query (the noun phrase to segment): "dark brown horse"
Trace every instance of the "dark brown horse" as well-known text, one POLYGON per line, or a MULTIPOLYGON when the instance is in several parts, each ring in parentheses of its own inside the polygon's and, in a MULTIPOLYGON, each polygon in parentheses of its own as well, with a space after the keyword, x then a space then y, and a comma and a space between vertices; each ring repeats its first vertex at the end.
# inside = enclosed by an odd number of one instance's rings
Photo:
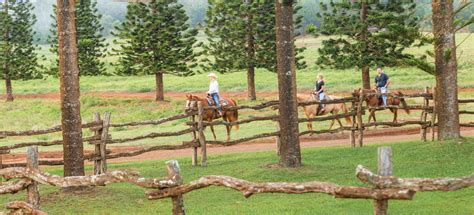
MULTIPOLYGON (((237 103, 232 99, 220 98, 221 102, 223 111, 222 116, 219 115, 216 109, 205 109, 210 106, 207 98, 203 98, 190 94, 186 95, 187 99, 185 110, 189 111, 193 109, 197 109, 198 105, 198 102, 201 102, 204 109, 203 117, 203 121, 211 122, 215 119, 222 117, 224 121, 229 122, 234 122, 238 120, 238 110, 226 110, 226 108, 233 107, 237 106, 237 103)), ((227 141, 231 140, 230 139, 230 134, 232 126, 226 125, 227 135, 227 141)), ((213 134, 214 140, 216 140, 216 135, 212 124, 210 127, 213 134)), ((239 125, 235 125, 236 130, 239 130, 239 125)))
MULTIPOLYGON (((375 123, 376 122, 375 113, 375 109, 369 107, 380 107, 384 105, 382 100, 379 96, 375 95, 367 95, 369 96, 365 96, 365 100, 369 108, 370 114, 369 113, 368 123, 370 123, 371 119, 372 117, 375 123)), ((398 96, 400 97, 388 96, 387 99, 387 105, 390 106, 398 106, 401 104, 407 114, 410 114, 410 109, 408 109, 407 104, 405 100, 402 96, 403 96, 403 93, 399 91, 393 91, 393 94, 398 96)), ((388 109, 394 114, 393 122, 395 123, 397 122, 398 108, 389 107, 388 109)), ((370 94, 377 93, 377 90, 373 89, 364 89, 362 90, 363 94, 370 94)), ((353 94, 355 97, 359 97, 361 89, 354 89, 353 94)))

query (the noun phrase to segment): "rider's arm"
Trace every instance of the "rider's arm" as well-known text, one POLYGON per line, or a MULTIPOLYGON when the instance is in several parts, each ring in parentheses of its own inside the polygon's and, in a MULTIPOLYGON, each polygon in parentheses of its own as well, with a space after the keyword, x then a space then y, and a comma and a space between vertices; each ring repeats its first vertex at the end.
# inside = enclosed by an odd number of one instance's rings
POLYGON ((391 83, 391 81, 392 80, 388 79, 386 84, 385 87, 388 88, 391 83))

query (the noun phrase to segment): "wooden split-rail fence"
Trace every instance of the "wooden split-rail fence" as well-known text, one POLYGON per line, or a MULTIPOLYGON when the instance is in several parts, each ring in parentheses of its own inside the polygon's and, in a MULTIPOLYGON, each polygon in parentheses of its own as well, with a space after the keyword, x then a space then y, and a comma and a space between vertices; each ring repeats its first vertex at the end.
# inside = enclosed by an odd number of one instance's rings
POLYGON ((8 181, 0 183, 0 194, 16 193, 23 190, 27 190, 27 200, 10 202, 6 205, 12 214, 35 214, 40 215, 48 214, 40 209, 40 194, 38 188, 38 184, 50 185, 62 188, 69 188, 91 186, 105 186, 112 183, 129 183, 148 189, 145 193, 149 200, 172 198, 172 214, 186 214, 183 195, 192 191, 213 186, 222 186, 241 192, 247 198, 260 193, 282 193, 289 194, 320 193, 334 196, 336 198, 365 199, 374 200, 374 215, 386 215, 388 211, 388 200, 412 200, 416 192, 427 191, 453 191, 469 187, 474 185, 474 173, 469 176, 458 178, 401 178, 392 176, 392 151, 390 147, 379 147, 378 152, 378 175, 359 164, 356 169, 356 177, 369 187, 340 185, 330 182, 311 181, 307 182, 252 182, 228 176, 220 176, 216 175, 204 176, 188 183, 184 183, 178 162, 174 160, 167 162, 167 176, 162 178, 142 178, 138 173, 126 170, 116 170, 96 175, 86 176, 63 177, 43 172, 38 168, 38 153, 37 146, 29 146, 28 151, 28 167, 11 167, 0 170, 0 175, 8 181), (18 179, 10 181, 10 179, 18 179))
MULTIPOLYGON (((207 160, 207 144, 229 146, 264 138, 275 138, 277 148, 279 144, 279 116, 277 110, 279 101, 271 101, 256 105, 245 105, 227 108, 230 110, 269 110, 270 115, 250 117, 234 122, 227 122, 220 120, 209 122, 203 120, 203 112, 209 109, 216 109, 212 107, 204 107, 199 102, 197 108, 188 112, 155 120, 117 123, 112 123, 110 114, 106 113, 101 117, 99 113, 94 114, 92 122, 83 124, 82 128, 91 130, 94 135, 82 138, 84 142, 94 145, 95 151, 84 156, 84 160, 94 162, 94 174, 106 173, 107 167, 107 160, 125 157, 131 157, 152 151, 165 150, 192 149, 192 166, 198 165, 198 149, 201 148, 201 155, 200 166, 206 166, 207 160), (204 130, 208 126, 233 126, 263 121, 275 123, 276 130, 272 132, 267 132, 228 141, 207 140, 204 130), (169 132, 154 132, 138 136, 122 138, 112 138, 111 128, 126 128, 144 126, 158 126, 169 122, 174 123, 187 120, 185 129, 169 132), (165 138, 181 136, 191 134, 191 140, 172 145, 157 145, 145 146, 138 150, 112 153, 107 147, 111 145, 121 144, 148 139, 165 138)), ((399 106, 379 107, 372 107, 364 106, 366 97, 375 95, 379 96, 384 94, 365 94, 361 93, 357 96, 346 97, 332 100, 304 102, 297 104, 301 107, 310 105, 351 103, 348 113, 311 118, 299 118, 298 123, 321 122, 342 119, 346 117, 352 117, 352 123, 348 126, 333 129, 317 130, 305 130, 300 132, 300 136, 311 134, 337 133, 344 131, 350 131, 350 143, 351 147, 363 146, 365 130, 370 127, 381 126, 387 127, 420 126, 420 133, 421 139, 426 141, 428 130, 431 130, 431 140, 435 139, 434 133, 436 125, 436 110, 435 105, 436 97, 427 87, 423 93, 399 95, 387 94, 388 96, 408 98, 422 98, 423 104, 419 105, 409 105, 405 108, 412 110, 421 110, 420 120, 412 120, 400 122, 365 122, 363 118, 366 112, 372 109, 381 110, 388 108, 404 108, 399 106)), ((19 143, 10 145, 0 146, 0 168, 26 166, 26 162, 8 163, 1 163, 1 157, 13 150, 30 146, 46 146, 63 145, 63 140, 54 140, 19 143)), ((49 129, 20 131, 0 131, 0 139, 10 137, 43 135, 62 131, 60 125, 49 129)), ((58 159, 52 160, 40 159, 38 165, 63 165, 65 161, 58 159)), ((459 104, 474 103, 474 99, 460 99, 459 104)), ((461 110, 459 114, 474 114, 474 111, 461 110)), ((474 127, 474 123, 462 123, 461 126, 474 127)))

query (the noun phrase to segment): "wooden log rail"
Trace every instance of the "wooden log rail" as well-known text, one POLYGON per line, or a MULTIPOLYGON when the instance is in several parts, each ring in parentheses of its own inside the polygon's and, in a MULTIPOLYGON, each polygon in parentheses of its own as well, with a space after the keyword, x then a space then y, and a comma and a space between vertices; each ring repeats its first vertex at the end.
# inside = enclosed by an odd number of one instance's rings
MULTIPOLYGON (((137 150, 133 151, 125 152, 110 154, 106 155, 107 160, 108 159, 113 159, 125 157, 131 157, 153 151, 168 150, 176 150, 190 148, 199 146, 199 142, 187 142, 180 145, 159 145, 155 146, 145 147, 142 149, 137 150)), ((88 158, 88 160, 95 160, 102 159, 99 157, 91 157, 93 158, 88 158)))
POLYGON ((408 105, 405 107, 401 106, 387 105, 388 106, 378 107, 373 107, 369 106, 363 107, 363 110, 377 110, 375 111, 390 109, 390 108, 395 109, 406 109, 404 108, 411 110, 419 110, 432 111, 433 109, 433 107, 428 107, 421 105, 408 105))
POLYGON ((311 134, 315 134, 334 133, 338 133, 344 131, 350 131, 355 130, 358 128, 354 128, 347 126, 343 127, 341 127, 336 129, 332 129, 318 130, 307 130, 299 133, 299 137, 300 136, 311 134))
POLYGON ((182 135, 194 132, 195 130, 195 128, 191 128, 193 127, 190 128, 175 132, 167 132, 155 133, 155 132, 145 135, 128 138, 119 139, 115 139, 107 140, 107 144, 113 144, 129 142, 136 141, 144 139, 151 139, 161 137, 181 136, 182 135))
POLYGON ((189 112, 176 115, 168 117, 155 120, 150 120, 133 122, 115 123, 110 124, 110 127, 126 127, 133 126, 152 125, 158 125, 163 124, 167 122, 183 119, 185 119, 189 117, 197 114, 195 111, 191 111, 193 112, 189 112))
MULTIPOLYGON (((270 101, 261 104, 252 106, 250 105, 245 105, 229 107, 225 107, 224 110, 228 111, 235 110, 241 110, 246 109, 255 110, 259 110, 271 107, 278 106, 280 102, 276 101, 270 101)), ((218 108, 217 107, 213 107, 209 106, 210 107, 203 107, 204 110, 208 110, 210 109, 214 110, 218 108)), ((196 111, 198 110, 196 109, 195 109, 196 111)))
POLYGON ((473 115, 474 113, 474 111, 461 110, 460 112, 459 110, 459 114, 466 114, 473 115))
POLYGON ((351 112, 334 115, 327 116, 323 117, 307 118, 299 118, 298 121, 299 123, 310 122, 317 122, 334 120, 339 119, 343 119, 341 118, 356 116, 357 114, 356 110, 351 112))
MULTIPOLYGON (((54 127, 46 129, 36 130, 15 131, 0 131, 1 136, 5 137, 14 136, 29 136, 40 135, 58 132, 62 130, 61 125, 59 125, 54 127)), ((92 122, 88 123, 82 124, 82 128, 87 128, 98 127, 102 126, 102 122, 92 122)))
MULTIPOLYGON (((50 141, 39 141, 35 142, 19 143, 13 145, 1 146, 0 145, 0 150, 10 150, 22 148, 32 146, 48 146, 59 145, 63 145, 63 141, 61 140, 54 140, 50 141)), ((83 138, 83 141, 90 142, 88 141, 100 140, 100 136, 90 136, 92 137, 87 137, 83 138)))
POLYGON ((432 99, 433 97, 432 93, 424 93, 406 94, 400 95, 392 93, 364 93, 364 96, 388 96, 396 98, 425 98, 432 99))
POLYGON ((206 141, 206 144, 211 144, 228 146, 235 145, 241 143, 246 142, 257 139, 272 137, 279 136, 280 134, 280 132, 273 132, 269 133, 265 133, 259 134, 252 136, 235 140, 229 141, 206 141))
POLYGON ((460 126, 463 127, 474 127, 474 123, 472 122, 470 123, 460 123, 460 126))
POLYGON ((463 103, 461 104, 470 103, 474 103, 474 99, 458 99, 458 103, 463 103))
POLYGON ((398 123, 390 122, 377 122, 363 123, 363 127, 367 127, 382 126, 399 127, 405 126, 408 125, 416 125, 427 126, 431 125, 431 122, 413 121, 406 121, 404 122, 396 122, 398 123))
MULTIPOLYGON (((218 125, 233 126, 238 125, 245 124, 257 121, 274 121, 279 119, 279 116, 277 115, 271 115, 271 116, 251 117, 250 118, 232 122, 228 122, 220 120, 211 122, 203 122, 203 125, 206 126, 214 126, 218 125)), ((195 125, 197 125, 198 122, 187 122, 186 124, 190 126, 195 125)))

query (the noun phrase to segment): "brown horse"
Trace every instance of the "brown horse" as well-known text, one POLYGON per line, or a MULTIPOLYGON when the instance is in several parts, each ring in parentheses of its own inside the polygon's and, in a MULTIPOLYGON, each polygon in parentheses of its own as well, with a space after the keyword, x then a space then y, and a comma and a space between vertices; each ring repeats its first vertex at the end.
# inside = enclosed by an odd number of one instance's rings
MULTIPOLYGON (((388 96, 387 99, 387 105, 390 106, 398 106, 401 104, 407 114, 410 114, 410 109, 408 109, 407 104, 405 100, 402 96, 403 96, 403 93, 399 91, 393 91, 393 95, 394 94, 401 97, 388 96)), ((367 106, 372 107, 378 107, 383 106, 383 100, 376 95, 368 95, 370 96, 365 96, 365 100, 367 104, 367 106)), ((369 113, 368 123, 370 123, 371 119, 372 118, 376 123, 375 112, 376 110, 373 108, 369 108, 370 114, 369 113)), ((395 123, 397 122, 398 108, 389 108, 391 107, 387 108, 394 114, 393 122, 395 123)), ((377 89, 364 89, 361 91, 365 94, 370 94, 377 93, 377 89)), ((355 97, 359 97, 361 89, 354 89, 353 94, 355 97)))
MULTIPOLYGON (((337 115, 340 111, 344 111, 347 115, 348 111, 347 106, 343 103, 339 103, 335 104, 326 104, 324 108, 324 112, 317 113, 319 109, 317 104, 313 105, 304 106, 303 108, 306 116, 308 119, 316 116, 320 116, 325 115, 330 113, 333 115, 337 115)), ((306 95, 297 94, 297 101, 299 102, 303 102, 316 101, 317 97, 312 94, 306 95)), ((343 125, 339 118, 335 119, 333 119, 329 128, 330 129, 332 129, 336 119, 339 124, 341 128, 343 125)), ((306 127, 310 130, 313 130, 312 123, 313 122, 308 122, 306 127)), ((336 99, 339 97, 333 96, 327 96, 328 100, 336 99)), ((351 123, 351 118, 348 116, 345 117, 347 123, 351 123)))
MULTIPOLYGON (((187 99, 185 111, 190 111, 198 108, 198 102, 201 102, 204 109, 203 116, 203 121, 211 122, 215 119, 220 118, 216 109, 206 109, 206 107, 210 107, 208 99, 199 97, 191 94, 186 95, 187 99)), ((226 110, 227 107, 234 107, 238 104, 232 99, 220 98, 221 102, 223 111, 222 116, 223 120, 227 122, 234 122, 238 120, 238 110, 226 110)), ((227 141, 231 140, 230 139, 230 134, 232 126, 226 125, 227 135, 227 141)), ((210 127, 213 134, 214 140, 216 140, 216 135, 212 124, 210 127)), ((239 125, 235 125, 236 130, 239 130, 239 125)))

